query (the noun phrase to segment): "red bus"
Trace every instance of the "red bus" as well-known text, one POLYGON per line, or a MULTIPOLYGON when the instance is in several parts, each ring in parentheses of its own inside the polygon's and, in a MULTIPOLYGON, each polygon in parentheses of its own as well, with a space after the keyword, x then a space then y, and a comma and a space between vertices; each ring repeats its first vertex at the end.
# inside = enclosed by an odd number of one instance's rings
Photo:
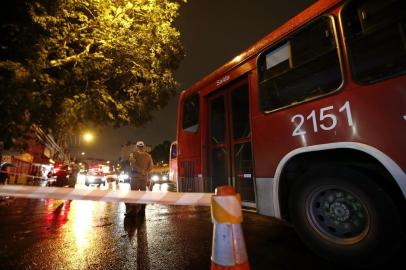
POLYGON ((406 146, 406 0, 356 0, 350 1, 320 0, 259 41, 242 53, 181 93, 179 101, 177 132, 178 156, 178 187, 180 191, 212 192, 219 185, 233 185, 241 195, 243 206, 264 215, 271 216, 291 222, 302 239, 314 250, 330 260, 362 266, 383 262, 405 246, 406 146))

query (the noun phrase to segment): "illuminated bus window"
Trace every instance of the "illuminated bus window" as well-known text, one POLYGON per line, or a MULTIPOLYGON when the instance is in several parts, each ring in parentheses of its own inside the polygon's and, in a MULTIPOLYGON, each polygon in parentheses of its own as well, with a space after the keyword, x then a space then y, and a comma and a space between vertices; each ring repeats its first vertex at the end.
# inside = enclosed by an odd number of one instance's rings
POLYGON ((335 35, 334 26, 330 17, 322 17, 304 28, 304 29, 292 35, 286 40, 269 51, 261 55, 258 61, 260 98, 262 110, 267 112, 293 105, 328 94, 337 89, 341 85, 342 79, 341 70, 335 35))
POLYGON ((195 94, 185 100, 183 105, 182 116, 182 129, 189 132, 197 132, 199 125, 199 98, 198 94, 195 94))

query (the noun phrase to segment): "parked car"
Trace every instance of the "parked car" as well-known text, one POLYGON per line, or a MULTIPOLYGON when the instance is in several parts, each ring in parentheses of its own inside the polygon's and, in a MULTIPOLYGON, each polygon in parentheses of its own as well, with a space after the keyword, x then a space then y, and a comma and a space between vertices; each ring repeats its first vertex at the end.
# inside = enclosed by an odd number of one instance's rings
POLYGON ((159 165, 154 166, 149 175, 149 189, 152 190, 154 185, 157 184, 169 183, 169 168, 167 164, 159 166, 159 165))
POLYGON ((113 173, 107 173, 105 176, 107 182, 116 182, 117 184, 118 180, 118 176, 117 174, 112 172, 113 173))
POLYGON ((57 186, 61 187, 67 185, 68 183, 68 165, 61 163, 57 163, 52 166, 49 166, 46 176, 44 176, 45 180, 43 182, 45 183, 40 183, 40 185, 51 186, 57 186))
POLYGON ((130 182, 130 178, 128 173, 124 171, 123 171, 118 175, 118 179, 119 183, 128 183, 130 182))
POLYGON ((169 181, 169 172, 167 171, 163 172, 154 172, 150 174, 150 181, 151 181, 155 183, 163 183, 169 181))
POLYGON ((88 186, 92 184, 98 185, 99 188, 101 184, 102 185, 105 186, 106 184, 106 178, 103 173, 104 172, 97 172, 89 171, 86 175, 85 181, 85 185, 88 186))

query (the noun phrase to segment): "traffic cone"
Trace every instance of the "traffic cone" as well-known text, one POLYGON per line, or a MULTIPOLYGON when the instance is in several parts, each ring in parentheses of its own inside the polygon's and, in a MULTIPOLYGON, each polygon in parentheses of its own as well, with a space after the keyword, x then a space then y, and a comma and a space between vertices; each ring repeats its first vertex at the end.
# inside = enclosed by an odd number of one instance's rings
POLYGON ((222 186, 215 189, 215 194, 211 200, 211 214, 214 227, 213 232, 213 237, 211 263, 211 270, 228 270, 232 269, 241 270, 250 270, 241 224, 243 220, 241 206, 241 199, 239 194, 236 194, 235 189, 231 186, 222 186))

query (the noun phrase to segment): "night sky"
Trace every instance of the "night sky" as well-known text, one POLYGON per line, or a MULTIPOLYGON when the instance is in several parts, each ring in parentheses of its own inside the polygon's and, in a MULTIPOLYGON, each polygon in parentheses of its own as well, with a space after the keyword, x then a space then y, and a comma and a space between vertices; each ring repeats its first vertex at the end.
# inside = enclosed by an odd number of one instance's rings
MULTIPOLYGON (((182 4, 176 26, 180 32, 186 55, 175 75, 176 78, 181 85, 181 90, 186 89, 194 83, 235 57, 261 38, 265 36, 305 8, 315 2, 314 0, 287 1, 275 0, 189 0, 187 4, 182 4)), ((154 146, 166 140, 172 141, 176 139, 176 122, 178 95, 176 95, 162 111, 155 113, 155 120, 140 128, 128 127, 116 129, 107 128, 100 132, 96 132, 96 141, 91 145, 82 147, 87 156, 108 159, 118 159, 120 152, 120 147, 128 141, 144 140, 146 144, 154 146)))

